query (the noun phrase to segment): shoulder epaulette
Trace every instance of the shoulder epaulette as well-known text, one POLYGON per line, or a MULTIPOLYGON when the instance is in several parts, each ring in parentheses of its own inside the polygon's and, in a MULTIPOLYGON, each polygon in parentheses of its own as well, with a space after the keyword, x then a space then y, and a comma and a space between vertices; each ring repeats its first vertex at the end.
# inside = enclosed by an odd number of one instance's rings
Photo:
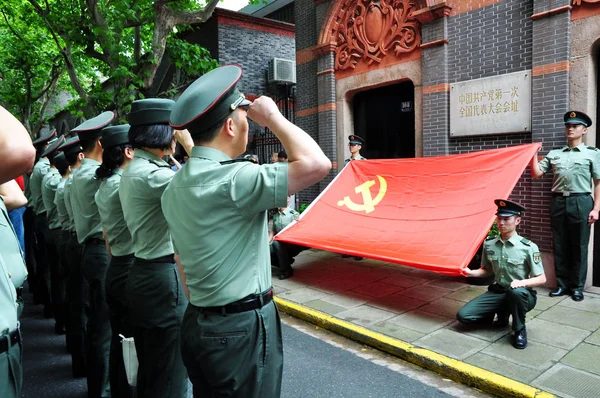
POLYGON ((598 148, 591 146, 587 146, 587 149, 591 150, 598 151, 598 148))
POLYGON ((486 241, 496 239, 497 237, 497 235, 491 235, 493 236, 489 236, 485 239, 486 241))
POLYGON ((523 238, 522 237, 521 242, 524 244, 528 246, 530 246, 532 242, 529 240, 525 238, 523 238))

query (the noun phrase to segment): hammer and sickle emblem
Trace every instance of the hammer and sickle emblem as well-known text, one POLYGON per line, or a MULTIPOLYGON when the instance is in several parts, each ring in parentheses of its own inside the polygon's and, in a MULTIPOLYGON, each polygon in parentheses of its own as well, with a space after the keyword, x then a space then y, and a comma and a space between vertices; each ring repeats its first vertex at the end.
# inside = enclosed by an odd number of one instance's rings
POLYGON ((355 188, 355 192, 362 195, 363 204, 357 204, 352 201, 348 195, 342 200, 338 201, 338 206, 345 206, 354 211, 365 211, 367 214, 375 210, 375 206, 379 204, 387 192, 387 181, 382 177, 378 175, 377 176, 380 186, 379 191, 375 198, 372 197, 370 189, 375 184, 375 180, 369 180, 355 188))

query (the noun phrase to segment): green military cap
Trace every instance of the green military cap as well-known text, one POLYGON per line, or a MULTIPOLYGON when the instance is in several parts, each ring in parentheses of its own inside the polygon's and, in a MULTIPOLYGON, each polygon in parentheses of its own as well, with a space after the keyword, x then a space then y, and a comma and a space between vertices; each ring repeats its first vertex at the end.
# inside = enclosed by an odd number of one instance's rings
POLYGON ((64 152, 66 154, 77 153, 82 152, 82 148, 80 144, 80 139, 77 135, 66 140, 59 148, 59 150, 64 152))
POLYGON ((64 136, 61 135, 60 137, 50 142, 50 143, 46 150, 42 153, 41 157, 47 157, 52 158, 57 154, 58 150, 58 149, 64 142, 64 136))
POLYGON ((526 210, 524 207, 514 202, 502 199, 496 199, 494 202, 498 208, 496 215, 503 217, 511 216, 515 215, 520 216, 522 212, 526 210))
POLYGON ((54 158, 53 161, 57 168, 62 168, 66 169, 69 165, 68 161, 67 161, 65 156, 63 152, 59 152, 54 158))
POLYGON ((592 125, 592 121, 590 117, 586 114, 582 112, 578 111, 569 111, 565 113, 563 118, 565 125, 582 125, 585 127, 589 127, 592 125))
POLYGON ((351 145, 364 145, 364 139, 361 137, 357 135, 351 135, 349 136, 348 137, 350 146, 351 145))
POLYGON ((37 140, 33 141, 33 144, 34 146, 46 144, 49 141, 57 136, 57 130, 55 129, 49 133, 43 136, 40 136, 37 140))
POLYGON ((209 130, 239 107, 246 106, 251 104, 236 87, 238 82, 242 76, 242 68, 237 65, 227 65, 215 69, 201 76, 184 91, 177 101, 171 113, 170 125, 177 129, 188 129, 192 134, 209 130))
POLYGON ((126 116, 130 126, 163 124, 168 124, 171 111, 176 102, 170 99, 150 98, 151 99, 146 99, 134 101, 131 106, 131 112, 126 116))
POLYGON ((80 137, 85 136, 90 136, 90 134, 94 136, 99 136, 102 129, 111 123, 115 115, 113 111, 107 111, 95 117, 84 122, 71 130, 72 132, 76 132, 80 137))
POLYGON ((128 123, 124 125, 110 126, 103 129, 102 132, 102 136, 100 140, 101 145, 105 149, 129 143, 128 134, 130 126, 128 123))

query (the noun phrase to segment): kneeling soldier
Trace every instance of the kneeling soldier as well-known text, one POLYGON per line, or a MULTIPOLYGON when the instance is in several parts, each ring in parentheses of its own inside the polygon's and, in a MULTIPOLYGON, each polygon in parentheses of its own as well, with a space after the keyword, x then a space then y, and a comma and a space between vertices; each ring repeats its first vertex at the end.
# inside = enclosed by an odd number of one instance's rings
POLYGON ((493 326, 503 327, 507 325, 509 316, 512 315, 512 328, 514 332, 513 346, 518 349, 524 349, 527 345, 527 338, 525 324, 525 314, 534 308, 537 300, 536 292, 533 287, 543 285, 546 281, 540 253, 536 244, 518 235, 515 228, 521 221, 521 212, 526 209, 516 203, 505 200, 494 200, 498 208, 496 221, 500 232, 500 236, 487 238, 484 243, 481 268, 476 270, 464 269, 465 276, 478 277, 484 277, 493 272, 495 276, 495 283, 490 285, 487 292, 467 303, 457 314, 458 321, 465 324, 472 324, 490 322, 498 313, 498 318, 493 326))

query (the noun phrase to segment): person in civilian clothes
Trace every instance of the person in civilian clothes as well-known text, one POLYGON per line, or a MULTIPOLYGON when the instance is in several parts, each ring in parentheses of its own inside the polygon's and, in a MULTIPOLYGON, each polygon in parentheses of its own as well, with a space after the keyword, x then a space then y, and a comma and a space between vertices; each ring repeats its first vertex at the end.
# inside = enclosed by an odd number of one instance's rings
POLYGON ((78 134, 84 155, 81 166, 73 178, 71 197, 71 202, 78 242, 83 245, 81 264, 81 269, 88 284, 89 313, 87 323, 87 376, 88 394, 90 398, 109 397, 109 353, 111 336, 108 309, 105 292, 105 280, 109 262, 109 258, 103 237, 100 217, 95 199, 95 194, 99 187, 101 181, 96 178, 96 170, 100 167, 103 151, 100 141, 101 130, 109 124, 114 117, 114 112, 107 111, 87 121, 71 130, 78 134))
POLYGON ((551 169, 553 173, 552 196, 550 211, 554 250, 554 257, 557 285, 556 289, 549 293, 550 297, 557 297, 570 294, 573 301, 582 301, 588 266, 588 249, 591 226, 599 219, 600 203, 600 152, 597 148, 584 145, 583 139, 592 123, 591 118, 581 111, 569 111, 563 116, 567 146, 551 150, 540 163, 536 154, 531 160, 531 176, 538 179, 551 169), (594 193, 592 198, 592 188, 594 193))
POLYGON ((59 148, 63 153, 69 165, 70 173, 64 185, 64 204, 68 217, 68 223, 65 227, 69 234, 66 246, 66 255, 64 259, 64 263, 66 270, 66 294, 69 298, 67 308, 68 314, 67 339, 72 359, 72 376, 77 377, 83 377, 87 375, 86 350, 87 311, 89 311, 88 286, 81 268, 81 254, 83 247, 78 241, 76 232, 71 199, 71 195, 73 179, 80 167, 84 157, 79 137, 75 136, 70 138, 59 148))
POLYGON ((131 235, 124 220, 123 212, 119 196, 119 187, 122 175, 125 168, 133 158, 133 150, 128 141, 129 125, 109 126, 102 130, 101 144, 104 149, 102 163, 96 172, 96 177, 102 181, 95 197, 101 220, 107 249, 111 258, 110 263, 106 276, 106 298, 109 310, 112 333, 110 352, 110 384, 112 396, 124 398, 134 396, 127 380, 119 334, 129 338, 133 335, 129 327, 127 301, 125 295, 127 281, 130 267, 134 259, 131 235))
MULTIPOLYGON (((187 397, 188 377, 181 357, 180 338, 180 328, 187 301, 179 278, 169 227, 161 209, 160 200, 162 193, 175 174, 162 158, 174 152, 177 138, 188 152, 191 147, 167 124, 174 101, 165 99, 146 99, 132 102, 131 112, 126 116, 130 125, 129 141, 134 149, 134 157, 123 173, 119 187, 119 193, 125 221, 131 233, 135 258, 131 267, 127 285, 127 299, 129 303, 130 317, 139 364, 137 383, 138 397, 172 398, 187 397)), ((176 173, 186 171, 185 167, 176 173)))
POLYGON ((537 294, 533 287, 544 285, 546 281, 540 253, 537 245, 529 240, 518 235, 515 228, 521 223, 521 213, 526 209, 516 203, 506 200, 499 199, 495 200, 498 209, 496 221, 501 235, 489 237, 484 241, 481 268, 474 270, 467 268, 463 269, 466 277, 484 277, 494 273, 495 277, 495 283, 489 286, 488 291, 470 301, 457 312, 457 320, 462 323, 471 324, 490 322, 497 312, 498 318, 494 325, 498 327, 505 327, 508 323, 508 319, 512 314, 513 346, 518 349, 524 349, 527 345, 527 335, 525 325, 525 315, 535 307, 537 300, 537 294))
POLYGON ((171 229, 174 243, 179 252, 191 300, 185 315, 182 333, 184 360, 193 385, 195 396, 280 397, 283 355, 279 314, 272 300, 271 269, 268 243, 267 210, 287 205, 287 195, 314 184, 326 176, 332 165, 312 137, 283 117, 271 98, 260 97, 245 111, 250 102, 235 88, 243 72, 239 66, 229 65, 212 70, 195 81, 179 98, 172 112, 170 123, 177 129, 189 129, 195 144, 186 167, 176 174, 162 196, 162 208, 171 229), (262 126, 268 127, 281 141, 289 156, 289 162, 259 165, 242 159, 232 160, 245 152, 248 139, 248 124, 247 115, 262 126))
POLYGON ((65 322, 63 310, 64 304, 64 277, 62 274, 62 268, 59 250, 59 238, 60 224, 58 217, 56 206, 54 202, 57 187, 61 178, 54 161, 55 156, 59 153, 58 149, 64 142, 64 137, 60 135, 59 139, 52 143, 41 156, 49 160, 50 166, 48 173, 42 178, 42 198, 44 207, 46 211, 47 226, 45 239, 46 243, 46 251, 50 272, 50 290, 52 310, 56 321, 55 326, 55 333, 60 334, 65 334, 65 322))
MULTIPOLYGON (((27 275, 19 244, 9 221, 4 200, 0 196, 0 363, 0 396, 4 398, 21 398, 22 376, 22 342, 19 328, 17 295, 14 282, 10 281, 14 275, 10 272, 9 263, 13 268, 16 264, 27 275)), ((2 162, 0 169, 0 185, 8 182, 21 175, 30 171, 34 163, 35 157, 35 151, 28 133, 18 120, 0 105, 0 158, 2 162)), ((15 279, 20 278, 19 274, 15 275, 15 279)))

